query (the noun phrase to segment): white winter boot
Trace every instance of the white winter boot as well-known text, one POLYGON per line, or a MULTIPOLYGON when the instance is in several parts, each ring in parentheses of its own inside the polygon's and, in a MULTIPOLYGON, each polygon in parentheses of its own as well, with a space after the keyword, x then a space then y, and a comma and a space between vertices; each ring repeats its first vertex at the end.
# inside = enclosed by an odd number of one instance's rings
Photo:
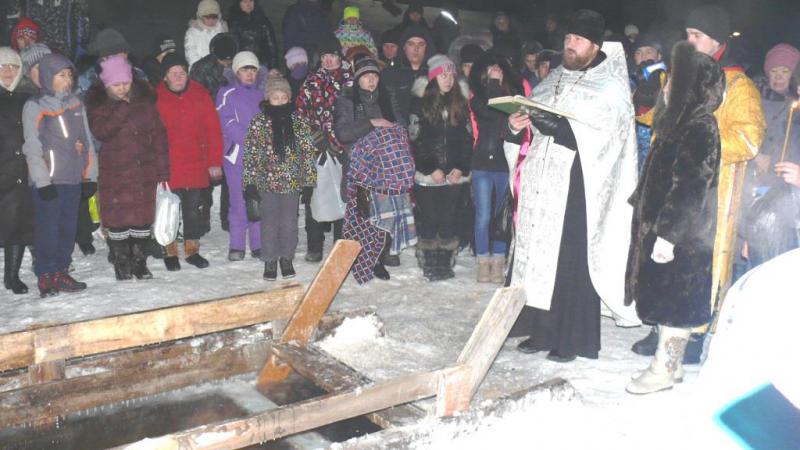
POLYGON ((626 390, 632 394, 647 394, 672 388, 678 380, 682 380, 683 372, 682 365, 683 355, 691 333, 691 329, 676 328, 663 326, 659 326, 659 341, 655 356, 649 367, 627 385, 626 390))

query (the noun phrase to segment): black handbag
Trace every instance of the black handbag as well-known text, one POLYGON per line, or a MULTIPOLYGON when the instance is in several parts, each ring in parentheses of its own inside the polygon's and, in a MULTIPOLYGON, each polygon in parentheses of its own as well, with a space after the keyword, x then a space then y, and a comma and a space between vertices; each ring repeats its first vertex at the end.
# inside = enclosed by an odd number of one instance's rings
POLYGON ((500 205, 495 209, 490 221, 489 234, 490 240, 499 241, 510 243, 513 231, 514 199, 509 188, 506 194, 500 205))

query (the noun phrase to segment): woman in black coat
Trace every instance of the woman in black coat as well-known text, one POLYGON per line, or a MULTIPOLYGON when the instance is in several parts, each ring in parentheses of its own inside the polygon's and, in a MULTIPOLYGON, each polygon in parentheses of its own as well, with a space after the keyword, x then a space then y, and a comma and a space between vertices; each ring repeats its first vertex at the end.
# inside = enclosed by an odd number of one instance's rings
POLYGON ((25 157, 21 150, 24 142, 22 119, 22 112, 24 104, 32 92, 21 85, 22 79, 22 65, 19 55, 9 47, 1 47, 0 52, 0 244, 4 249, 4 286, 16 294, 28 293, 28 288, 19 278, 19 271, 24 253, 25 245, 31 244, 33 239, 33 207, 30 188, 28 184, 28 170, 25 157))
POLYGON ((257 0, 235 0, 229 9, 228 21, 229 31, 237 36, 240 50, 245 50, 254 52, 261 63, 267 65, 269 69, 280 69, 280 59, 281 54, 278 48, 273 26, 266 16, 257 0))
POLYGON ((626 305, 635 301, 638 315, 646 323, 659 325, 659 341, 654 361, 627 386, 628 393, 644 394, 670 388, 684 376, 681 366, 683 354, 692 328, 709 322, 713 255, 717 210, 717 189, 720 158, 720 140, 717 122, 713 114, 723 100, 725 77, 719 65, 709 57, 695 51, 691 44, 683 42, 674 47, 672 59, 672 74, 656 110, 652 150, 645 161, 637 188, 630 200, 634 208, 631 242, 626 279, 626 305))

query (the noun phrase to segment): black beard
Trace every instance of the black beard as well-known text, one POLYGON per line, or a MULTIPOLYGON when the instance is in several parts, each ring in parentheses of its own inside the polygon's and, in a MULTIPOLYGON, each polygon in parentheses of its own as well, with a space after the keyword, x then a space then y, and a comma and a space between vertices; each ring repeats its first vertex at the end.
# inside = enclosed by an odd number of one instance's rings
POLYGON ((565 50, 562 62, 565 69, 574 71, 583 69, 589 65, 594 59, 595 55, 589 54, 584 57, 579 56, 575 52, 574 55, 575 55, 573 60, 568 59, 568 54, 565 50))

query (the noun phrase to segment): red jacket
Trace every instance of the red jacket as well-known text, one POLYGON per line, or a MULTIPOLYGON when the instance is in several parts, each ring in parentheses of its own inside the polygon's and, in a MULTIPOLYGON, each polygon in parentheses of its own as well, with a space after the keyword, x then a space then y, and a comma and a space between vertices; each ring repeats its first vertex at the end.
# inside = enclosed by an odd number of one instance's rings
POLYGON ((163 81, 157 88, 157 107, 168 136, 170 163, 170 180, 169 184, 171 189, 191 188, 205 188, 209 186, 209 167, 222 167, 222 135, 218 116, 208 91, 197 82, 190 80, 188 89, 179 95, 168 90, 163 81))

